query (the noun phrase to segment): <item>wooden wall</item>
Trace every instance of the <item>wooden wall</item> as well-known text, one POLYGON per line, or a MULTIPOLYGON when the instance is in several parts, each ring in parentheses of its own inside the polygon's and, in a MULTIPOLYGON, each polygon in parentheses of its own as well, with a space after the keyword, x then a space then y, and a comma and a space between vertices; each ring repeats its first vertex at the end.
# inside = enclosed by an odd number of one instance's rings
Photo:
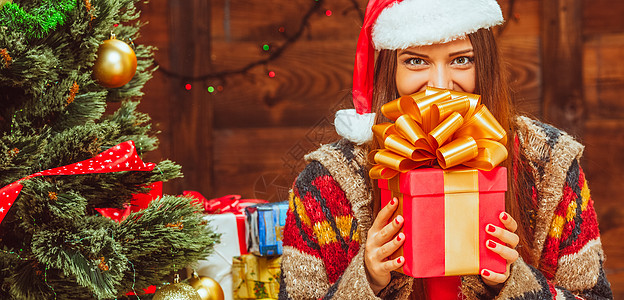
MULTIPOLYGON (((323 7, 312 14, 300 38, 283 51, 279 58, 242 74, 202 81, 194 81, 169 75, 164 70, 189 77, 237 69, 257 60, 266 59, 296 32, 307 10, 317 2, 310 0, 256 0, 242 1, 220 0, 154 0, 141 6, 143 20, 148 21, 138 42, 158 46, 156 60, 163 67, 147 85, 140 109, 150 114, 161 132, 161 148, 147 157, 153 161, 171 159, 180 163, 186 176, 165 186, 165 191, 174 194, 187 190, 198 190, 209 198, 236 193, 248 198, 262 198, 274 201, 285 200, 291 182, 303 167, 302 155, 323 144, 338 138, 331 125, 335 109, 349 105, 348 97, 356 39, 361 25, 364 0, 343 0, 321 1, 323 7), (224 88, 212 93, 207 92, 208 86, 224 88), (263 43, 272 47, 269 52, 262 50, 263 43), (185 83, 193 84, 191 90, 185 90, 185 83), (276 73, 273 79, 267 75, 270 70, 276 73)), ((573 134, 587 146, 583 162, 599 218, 603 244, 608 257, 606 271, 617 299, 624 295, 624 197, 622 191, 624 156, 624 103, 619 96, 624 84, 624 2, 604 0, 499 0, 508 21, 499 36, 499 43, 510 69, 517 105, 521 111, 552 123, 573 134)))
POLYGON ((624 298, 624 196, 623 192, 624 173, 622 169, 624 165, 624 103, 621 96, 624 88, 624 20, 621 16, 624 12, 624 3, 618 1, 598 0, 582 0, 582 39, 581 50, 583 54, 579 59, 582 64, 583 101, 580 113, 584 116, 582 140, 586 146, 583 164, 592 188, 592 195, 599 218, 602 239, 607 257, 607 275, 612 285, 616 299, 624 298))

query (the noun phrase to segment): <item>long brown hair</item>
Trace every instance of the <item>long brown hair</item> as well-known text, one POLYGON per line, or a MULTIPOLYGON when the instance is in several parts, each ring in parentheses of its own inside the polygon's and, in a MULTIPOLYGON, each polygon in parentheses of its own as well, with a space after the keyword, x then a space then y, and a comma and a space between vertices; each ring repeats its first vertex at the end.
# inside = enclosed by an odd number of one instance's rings
MULTIPOLYGON (((508 173, 508 191, 506 195, 506 210, 518 223, 516 234, 521 238, 517 249, 523 259, 529 263, 533 263, 534 259, 530 251, 533 234, 530 224, 529 212, 534 208, 531 200, 530 189, 526 188, 529 176, 526 172, 526 168, 512 165, 520 161, 517 151, 513 151, 514 140, 516 129, 514 119, 516 112, 511 99, 507 77, 497 45, 492 31, 488 29, 482 29, 468 35, 473 47, 476 76, 476 88, 474 93, 482 95, 482 102, 508 132, 508 140, 509 158, 501 165, 507 167, 508 173)), ((396 85, 396 73, 397 57, 396 50, 381 50, 378 55, 375 66, 375 77, 372 108, 376 115, 375 124, 388 121, 381 113, 381 106, 387 102, 399 97, 396 85)), ((412 295, 419 299, 426 299, 426 293, 422 280, 416 280, 412 295)), ((373 181, 374 209, 375 214, 379 209, 379 189, 373 181)), ((374 139, 369 146, 372 150, 379 147, 378 143, 374 139)))

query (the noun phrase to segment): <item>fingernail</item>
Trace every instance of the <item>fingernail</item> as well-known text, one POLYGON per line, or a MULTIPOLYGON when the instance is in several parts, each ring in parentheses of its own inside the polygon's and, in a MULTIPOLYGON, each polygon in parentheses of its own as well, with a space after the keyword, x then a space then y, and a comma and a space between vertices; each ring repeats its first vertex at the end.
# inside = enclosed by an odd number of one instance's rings
POLYGON ((483 270, 482 273, 483 276, 490 276, 490 272, 486 270, 483 270))
POLYGON ((508 218, 508 214, 504 212, 503 211, 501 218, 506 221, 508 218))
POLYGON ((403 217, 400 215, 398 215, 395 219, 395 221, 397 225, 401 223, 403 221, 403 217))
POLYGON ((403 261, 402 257, 398 257, 400 258, 397 258, 396 262, 397 260, 397 264, 398 262, 399 264, 403 262, 403 261))
POLYGON ((403 233, 399 233, 397 237, 397 241, 400 241, 405 237, 403 233))
POLYGON ((490 240, 489 242, 488 240, 488 247, 493 248, 497 247, 496 246, 496 242, 495 244, 494 242, 490 240))
POLYGON ((389 204, 392 205, 396 204, 395 203, 395 198, 392 198, 389 204))
POLYGON ((489 224, 488 226, 487 224, 487 231, 492 233, 495 232, 496 229, 495 228, 493 225, 489 224))

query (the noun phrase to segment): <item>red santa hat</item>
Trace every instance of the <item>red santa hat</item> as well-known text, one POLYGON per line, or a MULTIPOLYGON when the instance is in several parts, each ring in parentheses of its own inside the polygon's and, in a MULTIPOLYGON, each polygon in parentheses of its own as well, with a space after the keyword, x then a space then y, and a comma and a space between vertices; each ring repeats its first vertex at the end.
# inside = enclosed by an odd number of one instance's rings
POLYGON ((357 45, 353 79, 353 100, 355 109, 340 110, 336 114, 335 124, 336 130, 340 135, 357 144, 365 143, 372 139, 372 127, 375 115, 372 111, 372 105, 374 62, 375 50, 387 49, 391 50, 404 49, 410 47, 449 42, 483 28, 489 28, 503 23, 504 21, 500 7, 495 0, 370 0, 367 7, 363 26, 360 33, 357 45))

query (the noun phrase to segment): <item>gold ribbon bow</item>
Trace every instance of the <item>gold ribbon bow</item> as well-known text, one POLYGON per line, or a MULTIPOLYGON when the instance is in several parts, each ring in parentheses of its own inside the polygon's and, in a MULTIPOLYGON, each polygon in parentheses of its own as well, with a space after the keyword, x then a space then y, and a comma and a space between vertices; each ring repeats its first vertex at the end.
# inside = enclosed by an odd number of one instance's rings
POLYGON ((368 173, 372 179, 389 179, 401 172, 406 172, 421 166, 432 166, 437 163, 441 168, 446 169, 459 165, 489 171, 506 159, 508 154, 506 147, 507 133, 485 106, 480 103, 480 95, 428 87, 426 90, 409 96, 404 96, 383 105, 381 109, 383 115, 396 123, 384 123, 373 125, 372 130, 376 139, 383 148, 374 150, 369 153, 369 160, 375 164, 368 173))

